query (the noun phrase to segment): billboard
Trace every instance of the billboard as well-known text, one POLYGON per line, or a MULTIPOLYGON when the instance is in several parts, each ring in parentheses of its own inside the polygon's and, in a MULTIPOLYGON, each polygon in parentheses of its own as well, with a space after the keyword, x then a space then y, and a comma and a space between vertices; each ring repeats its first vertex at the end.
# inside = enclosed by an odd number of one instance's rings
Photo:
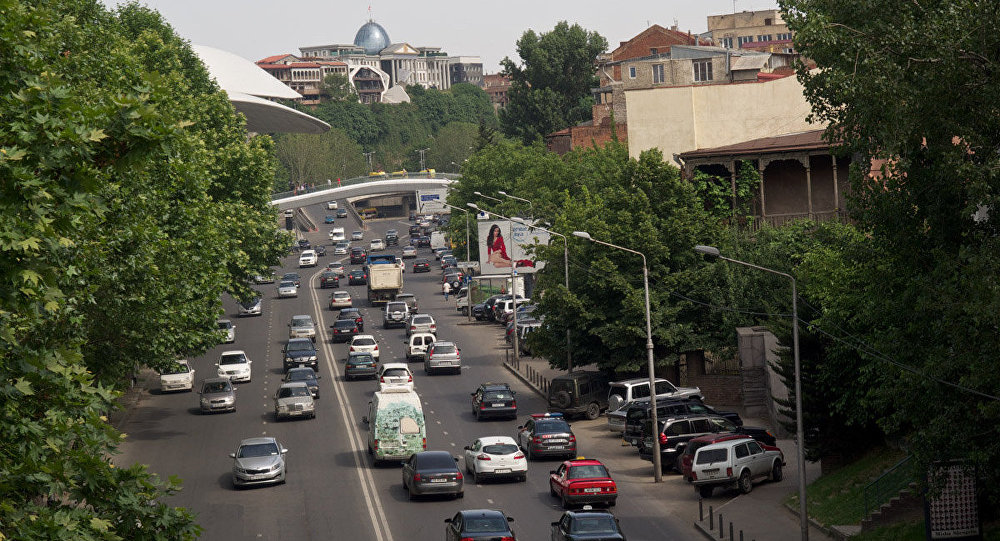
POLYGON ((439 189, 417 190, 417 196, 418 212, 422 214, 426 214, 443 213, 447 207, 441 204, 446 201, 447 191, 446 187, 439 189))
POLYGON ((546 246, 549 242, 549 234, 529 226, 504 220, 478 220, 478 232, 481 275, 510 273, 512 261, 519 273, 532 273, 543 266, 545 262, 534 262, 534 254, 529 254, 526 249, 536 244, 546 246))

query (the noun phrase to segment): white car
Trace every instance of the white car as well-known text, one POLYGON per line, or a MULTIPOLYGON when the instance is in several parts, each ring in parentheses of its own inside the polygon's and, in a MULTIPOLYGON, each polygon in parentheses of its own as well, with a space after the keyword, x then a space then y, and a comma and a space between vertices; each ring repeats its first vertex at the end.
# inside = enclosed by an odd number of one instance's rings
POLYGON ((465 466, 468 473, 472 475, 473 481, 477 483, 486 478, 514 478, 521 482, 526 481, 527 469, 527 459, 513 438, 506 436, 490 436, 478 438, 470 445, 465 446, 465 466))
POLYGON ((351 240, 354 241, 359 241, 363 240, 364 236, 364 235, 363 231, 353 231, 351 235, 351 240))
POLYGON ((334 210, 338 209, 338 202, 334 200, 327 202, 327 209, 330 210, 334 210))
POLYGON ((406 264, 405 264, 404 260, 397 256, 396 258, 396 262, 399 267, 400 267, 402 272, 405 273, 405 268, 406 264))
POLYGON ((370 251, 383 250, 385 249, 385 245, 383 240, 379 238, 370 241, 370 251))
POLYGON ((251 382, 251 366, 252 362, 243 350, 231 350, 222 352, 220 357, 220 361, 216 364, 219 377, 228 378, 233 382, 251 382))
POLYGON ((358 352, 363 352, 370 353, 377 361, 379 358, 379 347, 373 335, 363 334, 365 335, 357 335, 352 338, 349 347, 349 353, 358 352))
POLYGON ((332 242, 340 242, 346 240, 345 231, 343 227, 336 227, 330 230, 329 236, 332 242))
POLYGON ((698 449, 693 460, 691 478, 695 488, 704 499, 710 497, 715 487, 735 487, 745 494, 751 492, 754 479, 764 478, 777 482, 783 478, 782 468, 784 461, 782 452, 775 447, 765 448, 754 439, 738 439, 707 445, 698 449))
POLYGON ((318 256, 314 250, 305 250, 300 254, 299 261, 299 267, 309 267, 316 266, 318 262, 318 256))
POLYGON ((416 248, 413 246, 405 246, 402 250, 402 258, 415 258, 417 254, 416 248))
POLYGON ((217 326, 224 338, 225 343, 233 343, 235 340, 235 333, 236 327, 231 320, 225 319, 217 320, 217 326))
POLYGON ((239 314, 241 317, 252 316, 258 316, 262 315, 262 301, 261 297, 255 297, 247 301, 239 304, 239 314))
POLYGON ((345 241, 337 242, 333 251, 334 255, 347 255, 351 247, 350 243, 345 241))
POLYGON ((277 287, 278 297, 297 297, 298 289, 294 281, 281 281, 277 287))
POLYGON ((405 388, 411 391, 414 389, 412 373, 406 363, 386 363, 378 367, 377 379, 379 386, 378 392, 382 392, 388 387, 405 388))
POLYGON ((187 360, 179 360, 174 362, 160 374, 160 386, 161 392, 166 392, 183 390, 188 391, 192 391, 195 370, 190 367, 187 360))

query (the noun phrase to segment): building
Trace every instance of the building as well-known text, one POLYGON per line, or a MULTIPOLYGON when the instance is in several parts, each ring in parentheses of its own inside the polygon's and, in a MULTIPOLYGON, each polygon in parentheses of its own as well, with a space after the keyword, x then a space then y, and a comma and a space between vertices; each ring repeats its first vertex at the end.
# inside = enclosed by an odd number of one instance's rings
POLYGON ((305 61, 293 55, 286 54, 272 56, 259 60, 256 64, 288 87, 302 95, 302 104, 314 104, 319 102, 322 82, 327 75, 335 73, 348 76, 348 63, 340 61, 305 61))
MULTIPOLYGON (((722 84, 744 82, 757 82, 762 73, 766 74, 773 71, 771 54, 752 51, 733 51, 722 47, 706 46, 674 46, 670 53, 632 60, 624 63, 624 77, 622 83, 624 91, 637 89, 689 85, 722 84)), ((784 67, 786 61, 782 60, 778 67, 784 67)))
POLYGON ((456 58, 450 65, 451 85, 462 83, 472 84, 481 88, 484 88, 484 74, 482 60, 478 57, 469 57, 461 56, 456 58))
POLYGON ((502 74, 489 74, 483 76, 483 86, 484 90, 488 95, 495 110, 505 107, 508 102, 508 98, 507 94, 511 85, 510 78, 502 74))
POLYGON ((764 52, 794 54, 792 42, 793 34, 783 20, 780 10, 764 10, 760 11, 745 11, 738 13, 708 16, 708 33, 715 44, 731 49, 754 50, 764 52))

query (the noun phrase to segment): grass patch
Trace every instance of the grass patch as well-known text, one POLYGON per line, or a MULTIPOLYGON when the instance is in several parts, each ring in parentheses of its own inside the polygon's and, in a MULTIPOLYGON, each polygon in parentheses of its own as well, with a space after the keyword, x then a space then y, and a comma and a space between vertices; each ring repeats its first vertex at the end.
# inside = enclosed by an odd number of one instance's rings
MULTIPOLYGON (((807 488, 808 498, 808 510, 811 518, 827 526, 857 524, 861 522, 864 512, 864 488, 886 470, 904 458, 905 454, 898 450, 881 447, 873 449, 857 460, 831 473, 821 476, 807 488)), ((798 509, 798 495, 794 492, 785 502, 794 509, 798 509)))
POLYGON ((851 538, 852 541, 924 541, 926 537, 923 521, 916 523, 903 523, 895 524, 878 528, 862 533, 857 536, 851 538))

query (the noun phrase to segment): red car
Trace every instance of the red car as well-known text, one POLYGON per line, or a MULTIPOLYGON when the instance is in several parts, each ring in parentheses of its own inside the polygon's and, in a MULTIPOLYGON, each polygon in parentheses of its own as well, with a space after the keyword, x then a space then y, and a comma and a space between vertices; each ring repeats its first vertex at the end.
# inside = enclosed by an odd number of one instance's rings
MULTIPOLYGON (((745 434, 723 433, 710 434, 697 437, 690 440, 685 447, 683 452, 678 456, 676 468, 687 482, 692 482, 692 468, 694 456, 698 449, 707 445, 738 439, 751 439, 751 436, 745 434)), ((784 464, 783 452, 777 447, 758 442, 763 449, 777 451, 781 453, 782 463, 784 464)))
POLYGON ((558 469, 551 472, 550 479, 550 492, 553 496, 561 499, 563 509, 573 505, 598 504, 615 505, 617 497, 617 487, 606 467, 599 460, 578 458, 564 461, 558 469))

